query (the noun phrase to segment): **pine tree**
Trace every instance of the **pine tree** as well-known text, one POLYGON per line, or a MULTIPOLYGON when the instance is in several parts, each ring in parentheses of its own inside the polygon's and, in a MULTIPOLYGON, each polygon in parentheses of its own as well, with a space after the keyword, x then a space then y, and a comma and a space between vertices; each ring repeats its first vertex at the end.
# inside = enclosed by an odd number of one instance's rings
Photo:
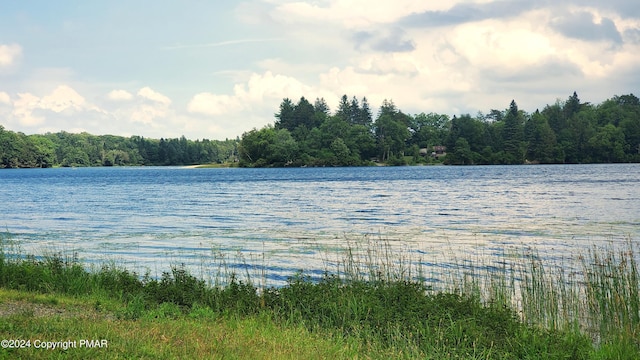
POLYGON ((284 98, 280 105, 279 112, 274 115, 277 119, 275 123, 275 129, 287 129, 291 130, 293 127, 295 106, 292 101, 288 98, 284 98))
POLYGON ((518 109, 517 105, 513 99, 504 119, 503 137, 504 141, 505 162, 508 164, 518 164, 523 163, 524 158, 523 143, 524 134, 523 132, 524 118, 518 109))
POLYGON ((335 114, 335 116, 337 116, 348 122, 350 118, 351 109, 351 105, 346 94, 342 96, 338 105, 338 108, 335 114))
POLYGON ((371 127, 372 125, 373 120, 372 118, 372 114, 368 101, 366 97, 363 97, 361 103, 360 113, 359 114, 357 123, 361 125, 363 125, 367 127, 371 127))

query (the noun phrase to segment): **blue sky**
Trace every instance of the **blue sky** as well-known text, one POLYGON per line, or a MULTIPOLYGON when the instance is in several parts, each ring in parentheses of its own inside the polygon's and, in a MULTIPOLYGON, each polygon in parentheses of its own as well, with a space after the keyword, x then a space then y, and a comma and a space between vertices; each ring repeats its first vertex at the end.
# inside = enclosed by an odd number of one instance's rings
POLYGON ((0 3, 0 126, 29 134, 61 131, 107 134, 218 139, 232 138, 275 121, 273 116, 283 98, 324 97, 333 109, 342 95, 367 97, 375 111, 384 99, 391 99, 406 113, 434 112, 452 115, 507 108, 513 98, 523 110, 530 111, 566 98, 576 91, 582 100, 597 103, 616 95, 640 92, 640 7, 633 0, 536 0, 373 1, 359 0, 289 1, 265 0, 228 1, 42 1, 7 1, 0 3))

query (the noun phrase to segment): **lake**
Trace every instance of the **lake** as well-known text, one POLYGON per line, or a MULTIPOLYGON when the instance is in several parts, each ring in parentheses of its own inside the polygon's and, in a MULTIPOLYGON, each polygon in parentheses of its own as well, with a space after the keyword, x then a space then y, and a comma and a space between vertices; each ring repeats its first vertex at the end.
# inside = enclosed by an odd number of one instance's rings
POLYGON ((314 277, 337 266, 347 247, 363 248, 382 243, 397 257, 407 257, 427 268, 431 274, 442 274, 451 264, 470 259, 482 259, 483 264, 501 264, 514 251, 532 248, 544 259, 561 261, 586 251, 595 245, 622 244, 640 239, 640 164, 617 164, 613 165, 471 166, 467 167, 433 166, 405 167, 249 169, 233 168, 201 169, 173 167, 144 167, 21 169, 0 171, 0 235, 19 244, 21 254, 75 254, 89 265, 111 262, 157 276, 174 265, 185 264, 196 276, 210 276, 221 268, 258 275, 270 284, 280 285, 299 269, 314 277))

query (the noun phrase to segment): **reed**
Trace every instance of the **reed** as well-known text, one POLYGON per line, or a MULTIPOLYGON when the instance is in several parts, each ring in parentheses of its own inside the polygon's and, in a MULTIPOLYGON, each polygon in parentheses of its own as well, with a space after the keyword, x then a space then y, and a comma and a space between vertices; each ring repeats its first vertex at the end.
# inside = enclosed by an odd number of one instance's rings
POLYGON ((578 256, 579 271, 567 274, 566 267, 545 265, 537 256, 529 254, 520 273, 523 317, 528 323, 541 325, 551 329, 559 329, 576 328, 591 337, 597 344, 622 339, 640 339, 640 278, 638 274, 638 259, 640 255, 629 238, 622 247, 616 247, 611 244, 604 247, 594 247, 588 250, 586 254, 578 256))

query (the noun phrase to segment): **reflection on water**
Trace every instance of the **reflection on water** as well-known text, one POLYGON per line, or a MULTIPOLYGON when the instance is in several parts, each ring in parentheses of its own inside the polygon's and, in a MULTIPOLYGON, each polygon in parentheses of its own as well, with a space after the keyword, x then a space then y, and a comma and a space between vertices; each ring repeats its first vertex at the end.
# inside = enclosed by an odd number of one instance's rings
POLYGON ((486 265, 499 264, 516 250, 532 247, 544 259, 565 260, 595 244, 640 239, 640 165, 611 165, 359 168, 245 169, 123 168, 0 170, 0 206, 3 216, 0 225, 29 254, 49 251, 76 252, 88 263, 111 261, 158 275, 172 264, 185 264, 197 274, 207 276, 222 262, 229 269, 248 269, 259 272, 270 283, 279 284, 298 269, 314 275, 337 267, 347 242, 352 248, 382 240, 399 257, 409 257, 438 275, 454 264, 477 259, 486 265))

